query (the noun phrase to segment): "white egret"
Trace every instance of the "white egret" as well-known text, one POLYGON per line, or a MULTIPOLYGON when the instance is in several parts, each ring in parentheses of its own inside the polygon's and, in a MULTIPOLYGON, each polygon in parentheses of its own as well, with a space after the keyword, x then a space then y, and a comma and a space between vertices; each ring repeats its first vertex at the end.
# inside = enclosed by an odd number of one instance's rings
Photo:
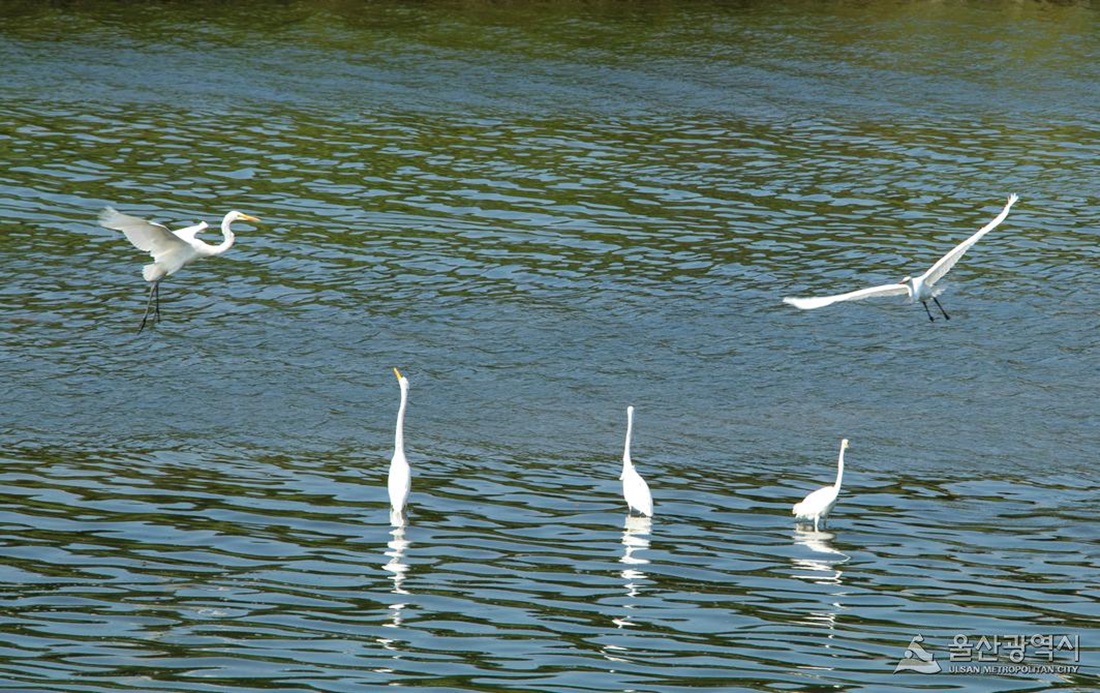
POLYGON ((824 521, 836 503, 841 487, 844 469, 844 454, 849 444, 848 439, 842 439, 840 449, 837 476, 834 484, 816 490, 811 493, 801 502, 794 504, 792 512, 798 520, 814 520, 814 530, 818 531, 820 522, 824 521))
POLYGON ((403 426, 407 402, 409 385, 408 381, 396 367, 393 370, 398 380, 401 393, 400 405, 397 417, 394 452, 391 461, 388 478, 388 489, 391 506, 391 523, 395 525, 403 524, 403 513, 410 490, 411 484, 411 468, 405 457, 404 446, 403 426))
POLYGON ((629 509, 646 516, 653 516, 653 502, 649 487, 646 482, 636 470, 631 460, 630 449, 632 434, 634 406, 628 406, 627 411, 628 424, 623 457, 623 465, 620 479, 623 483, 623 494, 629 509))
POLYGON ((916 277, 907 276, 897 283, 877 286, 826 297, 796 298, 789 297, 783 298, 783 302, 805 310, 820 308, 838 302, 864 299, 874 297, 896 295, 908 295, 908 302, 921 301, 930 320, 935 321, 927 304, 927 300, 933 300, 945 318, 950 319, 937 297, 943 288, 935 285, 959 260, 967 250, 985 235, 1004 221, 1013 205, 1019 197, 1015 194, 1009 196, 1006 205, 998 216, 967 239, 959 244, 939 260, 926 272, 916 277))
POLYGON ((198 234, 209 226, 204 222, 174 231, 161 224, 121 213, 108 206, 99 214, 99 223, 104 227, 123 232, 128 240, 137 248, 149 253, 155 261, 143 267, 143 278, 151 283, 148 300, 139 331, 143 331, 155 300, 154 324, 160 320, 159 301, 159 284, 162 279, 173 274, 198 258, 220 255, 230 249, 234 243, 235 236, 230 227, 234 221, 259 222, 258 218, 236 211, 227 212, 221 223, 223 241, 216 245, 209 244, 197 238, 198 234))

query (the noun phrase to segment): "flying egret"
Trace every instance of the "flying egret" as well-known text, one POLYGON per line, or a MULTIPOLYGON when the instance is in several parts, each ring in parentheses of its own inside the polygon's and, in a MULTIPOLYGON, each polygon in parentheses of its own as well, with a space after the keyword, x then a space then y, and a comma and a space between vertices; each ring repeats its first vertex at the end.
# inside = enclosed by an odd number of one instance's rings
POLYGON ((1004 221, 1013 205, 1019 197, 1015 194, 1011 194, 1005 207, 997 217, 970 237, 959 244, 935 263, 928 271, 916 277, 907 276, 897 283, 871 287, 833 296, 806 298, 783 297, 783 302, 805 310, 823 307, 836 302, 865 299, 872 297, 896 295, 908 295, 908 302, 921 301, 930 320, 935 321, 926 301, 930 298, 938 307, 945 319, 950 319, 937 297, 943 288, 936 286, 937 282, 956 264, 966 251, 986 234, 1004 221))
POLYGON ((397 417, 394 452, 390 464, 388 480, 388 489, 391 506, 391 523, 395 525, 403 524, 403 513, 410 490, 411 484, 411 469, 405 457, 404 448, 403 424, 406 409, 409 385, 408 381, 396 367, 393 370, 398 380, 401 393, 400 405, 397 417))
POLYGON ((162 224, 123 214, 107 206, 99 215, 99 223, 104 227, 123 232, 128 240, 137 248, 149 253, 155 261, 143 267, 143 278, 151 283, 148 300, 139 331, 143 331, 155 300, 154 324, 160 320, 159 301, 159 284, 162 279, 173 274, 198 258, 220 255, 231 248, 236 238, 230 227, 234 221, 259 222, 258 218, 236 211, 227 212, 221 223, 223 241, 216 245, 209 244, 197 238, 198 234, 209 226, 204 222, 180 230, 172 231, 162 224))
POLYGON ((637 512, 648 517, 653 515, 653 502, 649 487, 633 465, 630 454, 630 447, 632 434, 634 406, 628 406, 627 411, 628 424, 623 457, 623 466, 620 478, 623 483, 623 494, 630 510, 637 512))
POLYGON ((842 439, 840 449, 837 476, 834 484, 816 490, 811 493, 801 502, 794 504, 792 512, 798 520, 814 520, 814 530, 818 531, 820 522, 824 521, 836 503, 841 487, 844 468, 844 454, 849 444, 848 439, 842 439))

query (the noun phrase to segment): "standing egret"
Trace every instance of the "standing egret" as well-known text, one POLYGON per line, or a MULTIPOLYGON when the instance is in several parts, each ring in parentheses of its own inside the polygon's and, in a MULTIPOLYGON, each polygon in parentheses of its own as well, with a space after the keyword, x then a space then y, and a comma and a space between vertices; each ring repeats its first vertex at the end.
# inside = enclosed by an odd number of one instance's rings
POLYGON ((1013 205, 1019 197, 1015 194, 1010 194, 1006 205, 998 216, 967 239, 959 244, 939 260, 926 272, 916 277, 907 276, 897 283, 872 287, 832 296, 808 298, 783 298, 783 302, 805 310, 823 307, 836 302, 865 299, 872 297, 896 295, 908 295, 908 302, 921 301, 931 322, 935 320, 927 304, 928 299, 934 301, 946 320, 950 318, 936 297, 943 289, 935 285, 956 264, 966 251, 986 234, 1004 221, 1013 205))
POLYGON ((397 417, 394 452, 390 464, 388 480, 388 489, 391 506, 391 523, 395 525, 403 524, 403 513, 410 490, 411 484, 411 469, 405 457, 403 439, 403 426, 409 387, 408 381, 396 367, 393 370, 398 380, 401 393, 400 405, 397 417))
POLYGON ((628 506, 629 510, 637 512, 648 517, 653 515, 653 500, 648 485, 634 467, 630 455, 630 447, 632 434, 634 406, 628 406, 627 411, 628 424, 623 457, 623 466, 620 478, 623 483, 623 494, 628 506))
POLYGON ((104 227, 123 232, 128 240, 137 248, 149 253, 155 261, 143 267, 143 278, 151 284, 147 304, 139 332, 144 329, 151 308, 155 300, 154 324, 160 320, 159 301, 159 284, 162 279, 173 274, 198 258, 220 255, 231 248, 236 238, 230 227, 234 221, 259 222, 258 218, 236 211, 227 212, 221 223, 223 241, 216 245, 209 244, 197 238, 197 234, 209 227, 205 222, 178 230, 172 231, 162 224, 123 214, 108 206, 99 214, 99 223, 104 227))
POLYGON ((834 484, 816 490, 811 493, 801 502, 794 504, 792 512, 798 520, 813 520, 815 533, 819 528, 819 523, 824 521, 836 503, 841 487, 844 469, 844 454, 849 444, 848 439, 842 439, 840 449, 837 476, 834 484))

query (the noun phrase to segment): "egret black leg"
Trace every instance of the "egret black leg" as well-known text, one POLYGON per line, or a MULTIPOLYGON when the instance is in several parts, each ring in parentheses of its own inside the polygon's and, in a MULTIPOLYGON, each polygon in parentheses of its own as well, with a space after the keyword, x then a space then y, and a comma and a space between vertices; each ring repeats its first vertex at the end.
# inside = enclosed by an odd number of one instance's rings
POLYGON ((927 314, 929 318, 929 320, 934 322, 934 318, 929 309, 926 301, 921 301, 923 306, 924 306, 927 314))
POLYGON ((159 319, 159 282, 155 282, 151 285, 146 307, 139 329, 139 333, 143 330, 146 325, 149 316, 150 310, 154 305, 155 300, 154 325, 159 319))
POLYGON ((936 304, 938 308, 939 308, 945 319, 949 320, 950 316, 946 312, 936 297, 933 297, 933 300, 936 304))

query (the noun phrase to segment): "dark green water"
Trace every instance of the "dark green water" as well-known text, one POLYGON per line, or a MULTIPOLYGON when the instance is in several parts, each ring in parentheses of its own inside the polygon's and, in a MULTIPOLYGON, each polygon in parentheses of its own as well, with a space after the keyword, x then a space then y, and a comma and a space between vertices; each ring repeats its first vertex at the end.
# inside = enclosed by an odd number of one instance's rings
POLYGON ((6 328, 0 341, 4 421, 0 431, 0 689, 55 691, 362 691, 393 685, 415 690, 659 691, 1093 690, 1100 685, 1096 428, 1100 42, 1095 8, 1047 3, 366 3, 0 3, 0 267, 6 328), (240 209, 266 222, 242 228, 230 253, 186 268, 162 285, 163 323, 139 335, 145 255, 94 222, 103 205, 181 225, 240 209), (929 322, 920 307, 888 299, 800 313, 780 297, 837 293, 918 273, 996 214, 1012 191, 1021 202, 948 276, 948 321, 929 322), (954 637, 1076 636, 1076 652, 1027 650, 1028 671, 959 673, 949 655, 954 637), (394 365, 412 382, 406 436, 414 476, 409 527, 389 527, 384 484, 398 399, 394 365), (657 500, 653 523, 625 522, 618 478, 626 405, 637 407, 634 458, 657 500), (825 533, 795 527, 789 505, 832 478, 839 438, 851 439, 844 491, 825 533), (893 672, 918 633, 941 673, 893 672), (1075 673, 1039 671, 1041 664, 1079 667, 1075 673))

